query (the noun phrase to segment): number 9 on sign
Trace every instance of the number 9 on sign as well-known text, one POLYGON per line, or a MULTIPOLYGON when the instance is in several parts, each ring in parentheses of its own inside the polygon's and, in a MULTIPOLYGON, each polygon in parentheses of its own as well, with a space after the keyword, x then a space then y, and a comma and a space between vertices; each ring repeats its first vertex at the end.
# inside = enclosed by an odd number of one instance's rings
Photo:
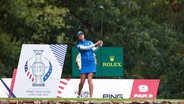
POLYGON ((140 92, 147 92, 149 88, 148 87, 147 85, 139 85, 138 88, 140 92))

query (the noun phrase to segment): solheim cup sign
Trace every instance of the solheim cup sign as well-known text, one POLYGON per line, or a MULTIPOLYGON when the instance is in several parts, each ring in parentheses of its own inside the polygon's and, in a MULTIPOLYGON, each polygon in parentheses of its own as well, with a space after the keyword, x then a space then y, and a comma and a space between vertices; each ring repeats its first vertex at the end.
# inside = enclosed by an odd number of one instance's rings
POLYGON ((19 61, 16 78, 15 79, 15 83, 14 87, 13 92, 16 97, 39 98, 56 98, 57 90, 58 92, 58 87, 60 80, 63 68, 65 56, 67 48, 67 45, 49 45, 27 44, 23 44, 22 47, 20 56, 19 61))
MULTIPOLYGON (((31 44, 23 44, 22 47, 18 65, 17 69, 14 69, 12 79, 0 78, 0 98, 6 97, 11 98, 76 98, 78 91, 78 84, 80 81, 80 79, 73 78, 67 78, 61 79, 62 72, 67 48, 67 45, 49 45, 43 44, 45 45, 31 44)), ((108 98, 112 99, 131 98, 144 98, 155 99, 157 95, 158 88, 160 80, 158 79, 93 79, 94 89, 93 98, 108 98)), ((82 98, 89 98, 89 88, 88 83, 85 83, 82 90, 81 95, 82 98)), ((117 63, 120 61, 116 61, 116 55, 106 54, 108 61, 102 61, 108 63, 117 63)), ((107 50, 102 51, 105 53, 107 50)), ((120 63, 116 65, 121 65, 120 63)), ((109 74, 108 72, 105 74, 109 74)), ((115 72, 117 71, 112 71, 115 72)))

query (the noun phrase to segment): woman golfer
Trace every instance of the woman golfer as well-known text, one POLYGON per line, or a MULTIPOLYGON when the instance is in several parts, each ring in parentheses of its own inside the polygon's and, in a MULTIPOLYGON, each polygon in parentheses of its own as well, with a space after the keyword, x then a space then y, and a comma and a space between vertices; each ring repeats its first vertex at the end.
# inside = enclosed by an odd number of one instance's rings
POLYGON ((77 45, 77 49, 78 49, 81 55, 81 61, 80 78, 80 82, 78 88, 78 96, 76 97, 80 98, 81 97, 81 93, 83 86, 85 82, 86 74, 88 78, 89 90, 90 94, 90 98, 92 98, 93 92, 93 84, 92 80, 93 76, 96 72, 96 67, 94 54, 93 52, 103 45, 103 41, 99 40, 98 42, 94 43, 92 41, 88 40, 85 39, 84 34, 82 31, 78 31, 80 32, 77 32, 77 36, 79 41, 77 45))

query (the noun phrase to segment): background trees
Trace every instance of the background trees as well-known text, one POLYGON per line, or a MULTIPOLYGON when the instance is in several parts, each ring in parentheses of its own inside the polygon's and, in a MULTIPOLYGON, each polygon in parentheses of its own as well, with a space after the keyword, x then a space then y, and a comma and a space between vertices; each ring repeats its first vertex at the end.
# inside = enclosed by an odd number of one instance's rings
POLYGON ((134 78, 153 79, 153 78, 161 80, 158 94, 159 98, 182 98, 184 94, 183 88, 184 84, 183 78, 184 70, 184 39, 183 35, 184 21, 184 12, 183 7, 184 1, 180 0, 126 0, 79 0, 49 0, 51 1, 43 0, 0 0, 0 48, 1 52, 0 57, 0 77, 11 77, 14 68, 17 67, 19 56, 22 44, 68 44, 68 49, 62 77, 71 77, 71 47, 77 43, 73 37, 75 36, 77 31, 81 30, 86 33, 86 38, 89 38, 94 41, 100 38, 104 41, 104 46, 116 46, 123 47, 124 51, 124 67, 125 79, 134 78), (101 27, 103 22, 103 28, 101 27))

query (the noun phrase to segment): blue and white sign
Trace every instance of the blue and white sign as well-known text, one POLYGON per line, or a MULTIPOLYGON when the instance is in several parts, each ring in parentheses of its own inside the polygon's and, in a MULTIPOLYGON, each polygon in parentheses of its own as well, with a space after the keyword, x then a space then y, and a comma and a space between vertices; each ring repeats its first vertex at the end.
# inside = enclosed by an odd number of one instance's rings
POLYGON ((23 44, 22 47, 20 56, 17 70, 17 74, 15 78, 15 83, 13 91, 14 95, 18 98, 24 98, 22 97, 31 98, 56 98, 57 90, 58 92, 58 87, 62 73, 65 57, 65 56, 67 49, 67 45, 57 45, 35 44, 23 44))

